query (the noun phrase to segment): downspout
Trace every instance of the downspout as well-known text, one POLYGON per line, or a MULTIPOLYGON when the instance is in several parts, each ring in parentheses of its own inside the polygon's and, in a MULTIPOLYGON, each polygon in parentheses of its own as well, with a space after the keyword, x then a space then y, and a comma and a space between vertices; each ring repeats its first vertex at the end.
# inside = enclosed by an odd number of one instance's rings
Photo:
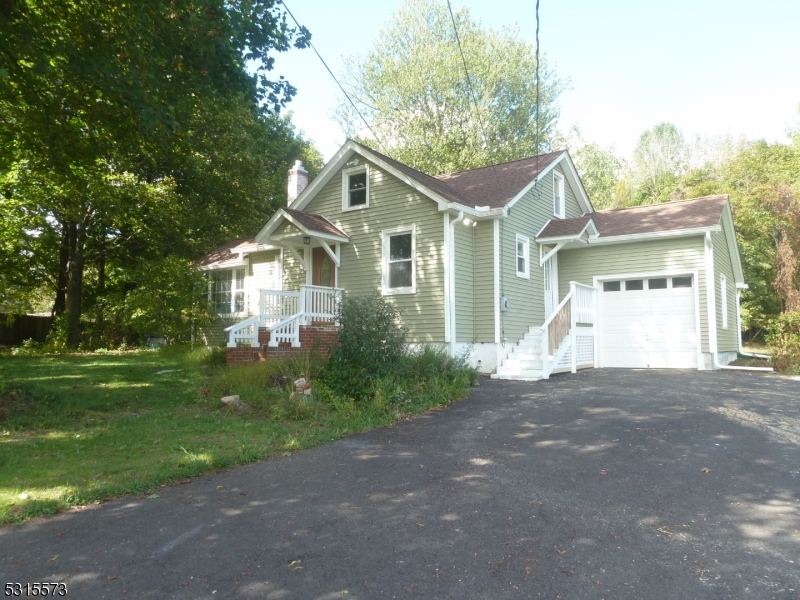
POLYGON ((449 233, 450 243, 449 253, 450 269, 448 285, 450 292, 449 296, 450 306, 450 352, 451 356, 456 356, 456 340, 455 279, 455 251, 456 247, 455 236, 455 225, 464 220, 464 211, 459 211, 457 217, 449 222, 450 229, 449 233))
MULTIPOLYGON (((706 232, 705 237, 706 259, 706 278, 709 332, 709 344, 712 357, 712 365, 714 369, 773 372, 773 368, 763 367, 748 367, 721 365, 718 361, 718 347, 717 332, 716 309, 716 283, 714 266, 713 249, 711 232, 706 232)), ((740 293, 737 289, 737 326, 739 330, 739 350, 741 353, 741 332, 740 313, 738 301, 740 293)))

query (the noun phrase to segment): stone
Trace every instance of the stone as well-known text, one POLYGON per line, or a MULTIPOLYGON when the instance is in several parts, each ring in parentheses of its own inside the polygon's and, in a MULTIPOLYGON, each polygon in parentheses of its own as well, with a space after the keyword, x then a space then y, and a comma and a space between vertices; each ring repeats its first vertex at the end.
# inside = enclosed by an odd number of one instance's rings
POLYGON ((305 378, 301 378, 299 379, 294 381, 295 391, 299 393, 302 393, 305 388, 307 384, 307 380, 305 378))
POLYGON ((251 407, 241 400, 240 395, 233 395, 221 398, 221 404, 226 407, 242 411, 249 411, 251 407))

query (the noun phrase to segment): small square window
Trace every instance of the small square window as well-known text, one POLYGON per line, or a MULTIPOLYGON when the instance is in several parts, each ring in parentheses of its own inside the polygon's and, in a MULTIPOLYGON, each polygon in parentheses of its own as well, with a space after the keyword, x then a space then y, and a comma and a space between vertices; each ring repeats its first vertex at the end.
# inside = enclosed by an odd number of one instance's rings
POLYGON ((621 290, 621 281, 608 281, 603 283, 603 292, 617 292, 621 290))
POLYGON ((648 289, 652 290, 659 289, 667 289, 667 278, 658 278, 656 279, 648 279, 648 289))
POLYGON ((673 288, 692 288, 692 276, 686 276, 684 277, 672 277, 672 284, 673 288))
POLYGON ((626 291, 638 291, 644 289, 644 281, 640 279, 636 280, 629 280, 625 282, 625 287, 626 291))
POLYGON ((363 166, 356 167, 342 171, 342 210, 348 210, 362 209, 369 207, 369 169, 367 164, 363 166))

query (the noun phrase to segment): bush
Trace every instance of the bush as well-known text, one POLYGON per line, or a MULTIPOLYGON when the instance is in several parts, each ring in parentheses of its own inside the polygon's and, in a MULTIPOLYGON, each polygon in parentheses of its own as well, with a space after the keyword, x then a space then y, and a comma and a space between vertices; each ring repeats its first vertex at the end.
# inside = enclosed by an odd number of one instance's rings
POLYGON ((406 329, 399 324, 399 311, 381 296, 372 295, 359 297, 344 296, 337 312, 337 320, 340 324, 338 343, 332 350, 323 374, 324 381, 335 393, 362 401, 369 395, 374 381, 383 377, 400 375, 406 355, 406 329))
POLYGON ((775 369, 782 372, 800 373, 800 312, 787 312, 774 319, 770 325, 770 333, 766 339, 772 351, 772 364, 775 369))

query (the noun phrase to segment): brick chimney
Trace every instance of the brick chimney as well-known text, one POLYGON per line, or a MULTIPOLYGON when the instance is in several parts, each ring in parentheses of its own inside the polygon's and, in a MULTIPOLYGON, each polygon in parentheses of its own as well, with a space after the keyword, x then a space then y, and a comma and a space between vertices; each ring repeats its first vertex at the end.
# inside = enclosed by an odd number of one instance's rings
POLYGON ((296 199, 308 185, 308 173, 303 166, 301 160, 296 160, 294 165, 288 172, 288 199, 287 206, 291 206, 296 199))

